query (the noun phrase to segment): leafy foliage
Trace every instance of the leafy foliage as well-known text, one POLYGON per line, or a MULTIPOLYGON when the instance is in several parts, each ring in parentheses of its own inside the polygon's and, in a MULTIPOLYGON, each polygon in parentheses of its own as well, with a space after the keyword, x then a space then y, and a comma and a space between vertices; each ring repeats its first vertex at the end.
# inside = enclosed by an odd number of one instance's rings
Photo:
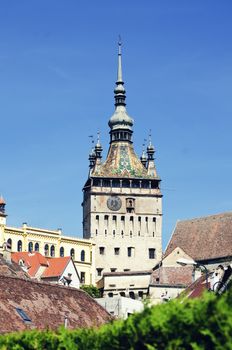
POLYGON ((90 295, 91 297, 95 298, 99 298, 101 297, 100 292, 98 288, 92 285, 82 285, 80 288, 90 295))
POLYGON ((0 349, 9 350, 36 349, 40 350, 44 349, 51 350, 69 350, 73 349, 86 350, 90 349, 103 350, 129 349, 148 350, 201 350, 205 349, 232 350, 232 289, 220 297, 210 293, 205 294, 203 298, 196 300, 175 300, 168 303, 156 306, 150 308, 146 307, 142 313, 138 313, 131 316, 125 321, 115 321, 109 324, 103 326, 98 329, 88 329, 66 330, 62 328, 56 332, 48 330, 43 332, 34 330, 0 336, 0 349))

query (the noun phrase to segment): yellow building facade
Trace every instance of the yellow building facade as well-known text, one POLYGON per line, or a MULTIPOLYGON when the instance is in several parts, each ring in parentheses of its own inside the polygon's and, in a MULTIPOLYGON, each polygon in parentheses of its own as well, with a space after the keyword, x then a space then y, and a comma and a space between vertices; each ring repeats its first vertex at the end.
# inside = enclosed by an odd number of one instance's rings
POLYGON ((30 252, 37 251, 46 256, 53 257, 72 256, 74 262, 81 279, 81 284, 95 284, 95 255, 95 244, 90 240, 66 236, 62 235, 62 230, 53 230, 31 227, 25 223, 19 228, 7 226, 6 224, 5 203, 1 197, 0 202, 0 247, 4 247, 5 244, 12 252, 23 251, 28 251, 30 252))

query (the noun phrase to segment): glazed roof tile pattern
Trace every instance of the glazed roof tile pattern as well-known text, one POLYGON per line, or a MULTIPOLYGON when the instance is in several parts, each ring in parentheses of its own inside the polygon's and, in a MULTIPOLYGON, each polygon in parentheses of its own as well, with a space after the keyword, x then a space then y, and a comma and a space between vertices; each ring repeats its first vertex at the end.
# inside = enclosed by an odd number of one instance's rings
POLYGON ((157 176, 149 176, 146 168, 144 167, 134 151, 133 145, 127 142, 116 142, 111 144, 108 155, 106 161, 102 164, 96 165, 91 174, 91 176, 96 177, 100 176, 103 177, 117 177, 140 178, 157 178, 157 176))
POLYGON ((188 220, 178 222, 170 241, 166 249, 164 256, 165 257, 171 253, 176 247, 180 247, 187 254, 193 259, 197 261, 204 260, 227 257, 232 255, 232 211, 227 213, 220 214, 188 220))
POLYGON ((0 305, 0 333, 6 333, 25 330, 30 328, 55 330, 64 325, 65 316, 67 317, 68 329, 92 327, 97 327, 113 319, 103 307, 102 307, 92 298, 86 293, 77 289, 31 280, 27 280, 20 278, 0 275, 0 288, 1 292, 0 305), (18 314, 15 308, 21 308, 28 316, 32 322, 24 322, 18 314))
POLYGON ((164 267, 162 266, 155 270, 154 270, 151 276, 150 284, 153 285, 165 285, 174 286, 178 285, 187 286, 191 284, 192 282, 192 277, 193 267, 189 266, 183 266, 185 267, 180 266, 176 267, 164 267))

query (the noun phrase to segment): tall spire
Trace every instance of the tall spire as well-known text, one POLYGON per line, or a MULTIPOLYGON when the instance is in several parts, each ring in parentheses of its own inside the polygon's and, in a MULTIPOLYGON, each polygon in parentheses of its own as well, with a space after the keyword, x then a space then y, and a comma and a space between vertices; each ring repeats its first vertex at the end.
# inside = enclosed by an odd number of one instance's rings
POLYGON ((118 47, 118 58, 117 77, 116 86, 114 90, 115 107, 115 111, 109 121, 109 125, 111 129, 111 141, 127 141, 132 142, 131 139, 132 133, 133 119, 127 114, 126 107, 126 101, 125 103, 126 98, 123 78, 122 77, 122 49, 121 51, 122 45, 121 39, 119 36, 118 47), (121 130, 125 132, 117 132, 121 130))
POLYGON ((118 66, 117 77, 116 86, 114 91, 115 95, 115 106, 124 106, 126 105, 125 100, 126 99, 125 92, 124 84, 122 76, 122 55, 121 48, 122 44, 121 39, 119 36, 118 47, 118 66))

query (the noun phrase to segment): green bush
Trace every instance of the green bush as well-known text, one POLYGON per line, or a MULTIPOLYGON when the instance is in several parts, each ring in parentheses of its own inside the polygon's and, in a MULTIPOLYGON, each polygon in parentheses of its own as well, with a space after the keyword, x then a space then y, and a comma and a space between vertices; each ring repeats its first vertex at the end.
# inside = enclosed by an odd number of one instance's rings
POLYGON ((101 296, 100 292, 98 288, 92 285, 83 285, 79 288, 83 290, 91 296, 91 297, 96 298, 100 298, 101 296))
POLYGON ((210 293, 205 294, 203 298, 196 300, 177 300, 150 308, 146 307, 142 313, 138 313, 131 316, 125 321, 115 321, 99 328, 70 330, 61 329, 55 333, 49 330, 41 332, 36 330, 0 336, 0 349, 9 350, 35 349, 60 350, 66 350, 77 349, 86 350, 91 349, 112 350, 116 349, 163 350, 199 350, 203 349, 210 350, 214 349, 221 350, 232 350, 232 292, 231 290, 220 297, 210 293))

